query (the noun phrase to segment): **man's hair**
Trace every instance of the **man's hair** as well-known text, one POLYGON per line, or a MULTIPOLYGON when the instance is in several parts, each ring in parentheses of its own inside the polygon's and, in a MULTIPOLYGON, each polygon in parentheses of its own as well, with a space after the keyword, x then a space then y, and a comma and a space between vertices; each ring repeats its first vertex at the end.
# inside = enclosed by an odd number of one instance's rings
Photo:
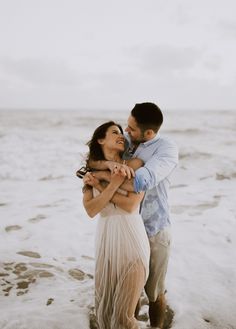
POLYGON ((135 105, 131 112, 131 114, 135 119, 137 123, 137 124, 141 130, 143 132, 148 129, 152 129, 156 134, 163 122, 163 115, 160 109, 156 104, 150 102, 146 102, 144 103, 140 103, 135 105))

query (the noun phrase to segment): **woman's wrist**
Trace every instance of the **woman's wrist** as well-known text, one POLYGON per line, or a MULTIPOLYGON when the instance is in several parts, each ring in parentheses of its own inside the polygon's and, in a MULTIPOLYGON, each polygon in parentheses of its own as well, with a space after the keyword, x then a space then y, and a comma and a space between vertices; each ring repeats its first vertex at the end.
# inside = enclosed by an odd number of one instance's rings
POLYGON ((117 184, 111 181, 107 186, 109 189, 111 193, 117 192, 116 191, 119 187, 117 184))

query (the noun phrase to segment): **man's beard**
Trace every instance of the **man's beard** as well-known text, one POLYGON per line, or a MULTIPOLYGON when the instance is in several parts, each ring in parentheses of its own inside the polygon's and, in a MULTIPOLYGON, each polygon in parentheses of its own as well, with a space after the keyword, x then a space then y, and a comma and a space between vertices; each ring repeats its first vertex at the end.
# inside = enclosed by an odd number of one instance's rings
POLYGON ((145 140, 134 140, 136 141, 132 140, 132 142, 135 146, 139 146, 138 145, 145 142, 145 140))
POLYGON ((136 146, 137 146, 142 143, 146 142, 146 140, 144 138, 144 133, 142 133, 139 139, 133 140, 131 136, 131 139, 132 143, 136 146))

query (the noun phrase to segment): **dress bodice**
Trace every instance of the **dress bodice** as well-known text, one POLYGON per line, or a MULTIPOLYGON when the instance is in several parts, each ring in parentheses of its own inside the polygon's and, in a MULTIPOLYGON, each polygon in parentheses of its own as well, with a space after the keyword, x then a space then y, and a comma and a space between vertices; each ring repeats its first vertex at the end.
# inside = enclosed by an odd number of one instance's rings
MULTIPOLYGON (((128 213, 128 212, 122 209, 113 203, 111 202, 109 202, 100 212, 100 216, 103 217, 105 217, 115 215, 120 215, 125 214, 126 216, 129 215, 139 214, 139 207, 133 212, 132 213, 128 213)), ((97 189, 93 188, 93 194, 95 198, 100 193, 97 189)), ((120 194, 127 195, 127 192, 121 189, 118 190, 118 191, 120 194)))

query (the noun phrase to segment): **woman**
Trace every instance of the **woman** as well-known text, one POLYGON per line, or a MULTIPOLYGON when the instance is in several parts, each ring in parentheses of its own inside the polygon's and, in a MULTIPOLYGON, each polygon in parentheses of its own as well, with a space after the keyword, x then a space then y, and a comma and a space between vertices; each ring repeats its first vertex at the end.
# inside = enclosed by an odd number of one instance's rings
MULTIPOLYGON (((125 178, 116 168, 111 175, 110 182, 105 185, 100 183, 90 172, 86 174, 84 180, 85 184, 83 202, 85 208, 89 216, 94 217, 99 212, 100 216, 97 227, 96 246, 95 289, 95 306, 99 329, 138 329, 138 324, 134 316, 135 308, 137 304, 148 275, 149 257, 149 243, 141 216, 139 214, 139 205, 143 197, 142 193, 138 194, 131 192, 126 192, 119 189, 125 178)), ((110 121, 98 127, 95 131, 89 144, 89 153, 87 161, 92 160, 111 160, 122 163, 122 154, 124 151, 124 138, 122 128, 114 122, 110 121)), ((137 159, 132 159, 126 163, 134 169, 139 168, 142 164, 141 160, 137 159)))

